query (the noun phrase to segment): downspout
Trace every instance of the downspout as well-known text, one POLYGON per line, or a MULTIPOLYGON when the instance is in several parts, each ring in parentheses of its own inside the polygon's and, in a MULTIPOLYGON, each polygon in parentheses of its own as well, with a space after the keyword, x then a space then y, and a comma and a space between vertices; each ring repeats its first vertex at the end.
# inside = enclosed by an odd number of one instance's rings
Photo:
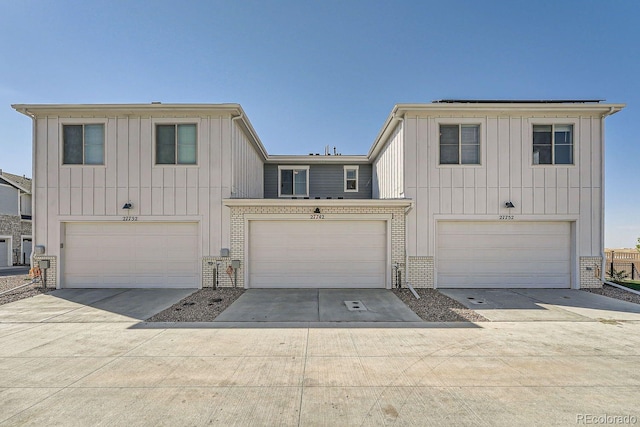
MULTIPOLYGON (((36 178, 37 174, 36 161, 36 146, 37 124, 36 116, 26 110, 24 112, 32 118, 32 171, 31 194, 31 234, 32 240, 30 258, 30 268, 34 268, 34 254, 37 240, 36 235, 35 219, 36 217, 36 199, 35 195, 36 189, 36 178)), ((57 283, 59 283, 58 279, 57 283)))
POLYGON ((242 119, 244 116, 244 112, 241 112, 240 115, 231 118, 231 151, 230 155, 231 159, 231 186, 230 190, 231 194, 230 195, 233 199, 234 192, 234 188, 236 192, 237 191, 235 179, 234 170, 235 160, 233 154, 233 143, 234 139, 233 136, 235 132, 234 122, 239 119, 242 119))
POLYGON ((410 205, 406 207, 404 211, 405 235, 404 241, 405 263, 405 285, 410 286, 408 279, 408 272, 409 266, 408 262, 407 239, 408 234, 407 219, 409 213, 413 208, 413 200, 410 205))
POLYGON ((605 275, 606 261, 604 249, 605 229, 605 173, 604 175, 605 167, 605 118, 610 115, 614 114, 616 112, 614 107, 610 107, 609 111, 602 114, 601 119, 601 185, 601 222, 600 226, 601 250, 601 257, 600 278, 601 282, 605 283, 605 275))

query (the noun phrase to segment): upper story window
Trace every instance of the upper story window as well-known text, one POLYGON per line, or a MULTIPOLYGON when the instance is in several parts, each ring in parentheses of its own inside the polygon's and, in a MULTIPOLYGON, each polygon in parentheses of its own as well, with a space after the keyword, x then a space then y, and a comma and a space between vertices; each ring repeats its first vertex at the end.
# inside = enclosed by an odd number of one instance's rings
POLYGON ((309 191, 309 182, 308 178, 309 166, 279 166, 278 171, 278 175, 279 197, 308 197, 309 191))
POLYGON ((358 192, 358 166, 344 166, 344 192, 358 192))
POLYGON ((75 124, 73 125, 63 125, 63 164, 68 165, 104 165, 104 124, 75 124))
POLYGON ((554 124, 550 125, 533 125, 533 165, 543 165, 574 164, 573 153, 573 125, 561 124, 554 124))
POLYGON ((440 139, 439 143, 440 149, 440 165, 459 164, 465 164, 480 165, 480 125, 454 124, 440 124, 440 139))
POLYGON ((158 124, 156 127, 156 164, 162 165, 163 164, 169 165, 182 164, 192 165, 196 164, 197 158, 197 129, 196 124, 158 124))

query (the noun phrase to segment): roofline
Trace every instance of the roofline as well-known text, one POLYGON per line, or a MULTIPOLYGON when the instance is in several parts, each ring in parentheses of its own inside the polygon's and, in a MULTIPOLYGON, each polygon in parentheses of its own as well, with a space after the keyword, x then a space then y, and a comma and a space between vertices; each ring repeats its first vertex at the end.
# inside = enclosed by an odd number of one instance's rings
POLYGON ((271 164, 348 164, 352 163, 357 164, 366 164, 370 163, 369 157, 365 155, 310 155, 269 155, 264 163, 271 164))
POLYGON ((280 198, 278 199, 223 199, 223 205, 228 207, 265 206, 308 206, 312 207, 319 206, 369 206, 378 207, 382 206, 387 207, 408 207, 414 204, 413 199, 320 199, 302 199, 280 198))
POLYGON ((0 178, 14 186, 20 190, 27 194, 31 194, 32 193, 31 190, 28 190, 24 187, 20 185, 13 180, 7 177, 6 177, 6 176, 4 173, 0 174, 0 178))
POLYGON ((491 100, 484 101, 478 100, 444 100, 431 103, 412 103, 396 104, 387 118, 375 139, 367 155, 372 162, 382 148, 383 143, 399 122, 401 122, 407 113, 435 113, 443 111, 472 112, 489 112, 506 114, 512 112, 569 112, 580 113, 589 112, 598 113, 605 117, 617 113, 627 105, 621 103, 609 104, 591 100, 577 100, 573 101, 561 100, 538 101, 534 100, 527 101, 491 100))
POLYGON ((147 113, 190 114, 217 113, 228 113, 233 119, 240 118, 243 129, 249 136, 253 145, 264 161, 269 155, 240 104, 234 103, 210 104, 186 104, 182 103, 166 104, 155 102, 146 104, 13 104, 12 108, 19 112, 32 118, 44 115, 67 113, 80 113, 134 115, 141 115, 147 113))

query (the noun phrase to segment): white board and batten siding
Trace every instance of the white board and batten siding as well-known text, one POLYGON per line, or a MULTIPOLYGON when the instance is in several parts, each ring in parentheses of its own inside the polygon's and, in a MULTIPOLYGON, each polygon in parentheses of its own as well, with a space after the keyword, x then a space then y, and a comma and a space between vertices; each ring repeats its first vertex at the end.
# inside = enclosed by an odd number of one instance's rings
POLYGON ((248 252, 248 287, 256 288, 388 288, 387 262, 388 257, 387 222, 382 220, 250 220, 249 225, 248 252))
POLYGON ((232 118, 232 112, 215 110, 174 112, 156 112, 150 109, 132 107, 128 112, 93 109, 87 112, 66 111, 62 105, 59 112, 36 112, 35 127, 36 149, 34 155, 34 195, 36 199, 34 245, 45 245, 47 255, 61 256, 60 245, 64 243, 65 223, 119 221, 128 214, 122 207, 125 202, 131 202, 133 207, 128 213, 140 222, 168 222, 183 221, 200 223, 197 245, 199 255, 218 255, 221 248, 230 247, 230 211, 222 205, 222 199, 232 197, 232 188, 239 188, 244 193, 256 195, 263 191, 261 162, 255 144, 262 145, 249 139, 232 118), (96 166, 62 165, 62 124, 105 123, 105 164, 96 166), (195 123, 197 127, 197 165, 155 165, 155 125, 159 123, 195 123), (239 171, 248 166, 255 172, 241 179, 239 171))
MULTIPOLYGON (((397 125, 402 127, 402 164, 393 174, 386 172, 383 166, 393 150, 394 138, 399 136, 396 131, 385 140, 375 141, 382 146, 374 161, 381 166, 376 169, 379 188, 394 188, 397 174, 402 174, 404 186, 391 196, 401 194, 415 202, 406 219, 406 238, 407 256, 431 256, 435 263, 435 286, 452 282, 483 285, 482 278, 469 279, 470 275, 455 277, 449 268, 449 247, 440 246, 443 232, 437 224, 450 221, 453 228, 473 227, 480 222, 493 222, 495 226, 520 238, 527 235, 526 224, 547 222, 550 227, 559 224, 570 233, 562 232, 560 247, 564 253, 558 258, 563 263, 562 272, 555 271, 545 258, 543 248, 528 252, 532 265, 549 265, 550 271, 563 285, 550 280, 554 286, 577 285, 579 257, 584 256, 600 256, 603 246, 602 219, 603 117, 620 109, 623 105, 586 104, 474 105, 454 104, 398 105, 389 118, 392 124, 395 117, 401 117, 397 125), (533 165, 532 153, 533 129, 534 124, 573 124, 574 165, 533 165), (439 165, 439 134, 440 124, 475 124, 480 126, 480 165, 439 165), (504 206, 510 200, 516 207, 508 209, 504 206), (569 280, 564 274, 569 270, 569 280)), ((481 233, 473 239, 489 239, 488 246, 481 250, 492 252, 488 265, 499 259, 518 264, 517 260, 503 257, 501 248, 490 249, 491 238, 481 233)), ((496 278, 487 278, 489 282, 501 283, 496 278)), ((470 258, 472 268, 480 267, 470 258)))

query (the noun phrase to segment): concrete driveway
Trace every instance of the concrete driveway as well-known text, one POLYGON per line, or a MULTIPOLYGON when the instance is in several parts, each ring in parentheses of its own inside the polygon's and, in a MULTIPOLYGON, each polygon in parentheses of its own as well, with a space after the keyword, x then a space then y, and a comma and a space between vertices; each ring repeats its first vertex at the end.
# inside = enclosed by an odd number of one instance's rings
MULTIPOLYGON (((471 328, 466 324, 434 324, 426 328, 383 328, 374 323, 368 328, 274 327, 265 322, 261 328, 177 327, 167 324, 158 329, 138 320, 154 291, 92 295, 88 292, 81 297, 44 295, 0 306, 0 425, 161 425, 281 425, 285 426, 418 425, 561 425, 600 424, 617 416, 637 424, 640 416, 636 398, 640 393, 640 355, 640 322, 633 320, 604 321, 588 320, 482 322, 471 328)), ((161 297, 168 306, 181 297, 161 297)))
POLYGON ((603 296, 583 291, 566 289, 441 289, 440 292, 458 301, 467 307, 476 311, 490 321, 582 321, 605 320, 640 321, 640 305, 603 296))

